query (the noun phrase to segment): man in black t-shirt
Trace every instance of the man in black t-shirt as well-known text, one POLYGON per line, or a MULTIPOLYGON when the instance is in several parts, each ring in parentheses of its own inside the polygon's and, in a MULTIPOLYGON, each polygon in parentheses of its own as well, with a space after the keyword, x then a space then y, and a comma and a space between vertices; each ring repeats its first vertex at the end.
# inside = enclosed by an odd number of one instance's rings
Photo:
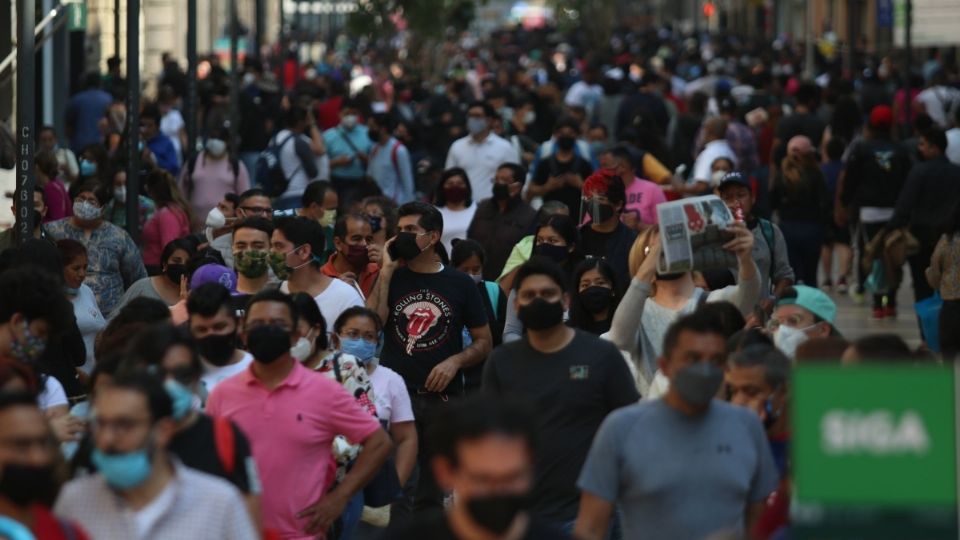
MULTIPOLYGON (((469 276, 443 264, 437 249, 443 249, 440 242, 443 226, 442 215, 433 205, 413 201, 399 208, 398 235, 386 243, 379 278, 367 301, 367 306, 377 312, 384 321, 384 344, 380 363, 401 375, 411 396, 419 439, 425 441, 425 432, 433 414, 453 397, 463 395, 463 368, 481 363, 490 351, 492 339, 479 290, 469 276), (461 328, 468 328, 473 342, 464 349, 461 328)), ((442 500, 423 459, 430 452, 423 446, 420 452, 421 475, 415 504, 416 508, 439 506, 442 500)))
POLYGON ((628 260, 630 251, 638 233, 621 222, 621 215, 625 208, 626 201, 625 184, 612 169, 601 169, 589 177, 583 186, 583 213, 590 217, 590 222, 580 228, 582 250, 585 255, 604 258, 613 267, 617 280, 616 287, 622 289, 626 287, 630 280, 628 260))
POLYGON ((482 390, 497 401, 503 397, 522 397, 536 404, 534 415, 541 442, 535 455, 537 468, 532 495, 531 513, 569 531, 578 513, 580 493, 576 486, 577 476, 585 460, 595 433, 606 416, 615 409, 637 402, 640 398, 622 354, 612 343, 563 324, 564 308, 570 304, 564 274, 555 264, 535 257, 519 268, 515 281, 517 314, 526 331, 524 339, 502 345, 493 351, 485 366, 482 390))
POLYGON ((431 464, 438 480, 445 490, 457 493, 453 503, 445 512, 435 511, 419 516, 416 520, 389 532, 384 538, 390 540, 464 540, 476 538, 487 538, 525 540, 560 540, 568 537, 527 512, 528 497, 533 487, 536 444, 535 422, 528 408, 508 401, 487 399, 483 396, 474 396, 446 409, 438 421, 432 437, 436 452, 431 464))
POLYGON ((542 197, 544 201, 555 200, 562 202, 575 214, 580 204, 580 191, 584 181, 591 173, 593 169, 590 155, 584 155, 578 144, 579 126, 572 118, 566 117, 559 120, 556 125, 553 139, 545 143, 539 153, 544 157, 534 164, 532 179, 527 194, 527 201, 537 196, 542 197))

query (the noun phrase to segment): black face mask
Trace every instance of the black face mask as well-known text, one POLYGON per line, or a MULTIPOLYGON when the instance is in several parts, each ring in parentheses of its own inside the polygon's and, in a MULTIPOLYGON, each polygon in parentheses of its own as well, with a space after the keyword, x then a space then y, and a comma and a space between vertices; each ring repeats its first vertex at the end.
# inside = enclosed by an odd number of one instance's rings
POLYGON ((563 151, 570 151, 574 148, 576 141, 575 137, 564 136, 557 138, 556 142, 557 148, 563 151))
POLYGON ((371 226, 372 233, 375 234, 381 230, 381 218, 377 217, 369 216, 368 220, 371 226))
POLYGON ((550 302, 540 298, 536 298, 531 302, 518 308, 518 318, 523 324, 525 328, 533 330, 544 330, 557 326, 563 322, 563 306, 561 302, 550 302))
POLYGON ((417 233, 409 232, 399 232, 394 241, 389 248, 390 256, 394 259, 409 261, 417 257, 422 251, 417 242, 417 233))
POLYGON ((368 129, 368 134, 369 138, 372 142, 377 143, 379 142, 381 132, 378 130, 372 129, 368 129))
POLYGON ((182 264, 170 264, 168 263, 165 268, 164 272, 168 279, 175 284, 179 285, 182 277, 186 275, 187 271, 186 269, 186 265, 182 264))
POLYGON ((535 246, 533 250, 533 256, 543 256, 559 264, 565 261, 569 255, 569 250, 568 246, 560 246, 546 243, 542 243, 535 246))
POLYGON ((49 505, 53 503, 56 496, 57 488, 54 476, 54 469, 52 465, 39 467, 19 464, 7 463, 0 471, 0 493, 14 504, 21 508, 26 507, 34 503, 49 505))
POLYGON ((247 333, 247 350, 253 355, 255 360, 263 364, 269 364, 274 362, 281 357, 289 353, 291 347, 290 338, 290 332, 278 325, 269 324, 254 328, 247 333))
POLYGON ((683 277, 687 272, 677 272, 675 273, 669 273, 665 274, 657 273, 656 276, 656 280, 661 281, 675 281, 683 277))
POLYGON ((483 497, 471 498, 466 503, 467 510, 472 520, 485 529, 498 535, 504 534, 510 527, 519 513, 525 509, 528 503, 528 497, 521 495, 492 495, 483 497))
POLYGON ((236 348, 236 338, 235 334, 220 335, 212 334, 196 340, 198 349, 202 357, 211 364, 217 366, 223 366, 227 364, 232 356, 236 348))
POLYGON ((587 203, 586 210, 593 223, 602 223, 608 220, 614 216, 614 209, 612 205, 608 203, 591 204, 587 203))
POLYGON ((579 292, 581 303, 586 311, 591 314, 596 314, 601 313, 609 308, 612 300, 612 289, 607 287, 599 286, 591 286, 579 292))
POLYGON ((510 186, 505 184, 495 183, 493 186, 493 198, 498 201, 502 201, 510 198, 509 188, 510 186))

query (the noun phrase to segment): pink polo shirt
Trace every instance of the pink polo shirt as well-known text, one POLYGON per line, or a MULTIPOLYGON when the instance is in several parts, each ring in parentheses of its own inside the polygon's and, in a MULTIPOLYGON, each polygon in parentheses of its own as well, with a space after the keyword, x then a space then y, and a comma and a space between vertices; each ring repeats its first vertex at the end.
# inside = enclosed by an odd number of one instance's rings
POLYGON ((295 518, 298 512, 317 501, 333 481, 329 476, 331 459, 331 443, 337 434, 343 435, 351 442, 360 442, 380 428, 377 419, 359 406, 356 400, 338 384, 321 374, 309 370, 296 361, 288 377, 272 391, 267 390, 254 376, 252 367, 218 384, 207 401, 206 412, 214 416, 227 417, 238 425, 250 441, 262 486, 261 504, 264 527, 279 532, 283 539, 314 539, 303 532, 308 520, 295 518))
MULTIPOLYGON (((657 224, 658 220, 656 211, 656 207, 659 203, 666 202, 666 197, 661 186, 653 182, 635 176, 633 181, 625 187, 626 202, 621 217, 621 221, 628 223, 627 215, 631 214, 636 217, 637 222, 647 225, 657 224)), ((589 215, 585 215, 582 223, 586 224, 591 221, 589 215)))

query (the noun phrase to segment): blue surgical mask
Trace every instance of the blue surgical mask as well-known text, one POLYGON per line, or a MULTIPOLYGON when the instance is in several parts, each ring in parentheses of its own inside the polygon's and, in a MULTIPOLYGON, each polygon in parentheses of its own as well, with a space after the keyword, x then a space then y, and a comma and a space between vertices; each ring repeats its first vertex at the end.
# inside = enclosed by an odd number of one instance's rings
POLYGON ((79 166, 79 171, 81 176, 88 177, 96 174, 97 170, 97 165, 93 162, 86 159, 81 159, 79 166))
POLYGON ((132 488, 143 484, 151 474, 152 464, 147 447, 130 452, 118 454, 106 454, 98 449, 94 449, 91 456, 91 460, 93 464, 111 487, 122 490, 132 488))
POLYGON ((172 400, 172 413, 173 419, 179 421, 186 417, 190 412, 194 398, 193 392, 185 385, 175 380, 169 379, 164 382, 165 389, 172 400))
POLYGON ((361 338, 345 338, 341 337, 341 352, 352 355, 365 364, 376 355, 377 344, 361 338))

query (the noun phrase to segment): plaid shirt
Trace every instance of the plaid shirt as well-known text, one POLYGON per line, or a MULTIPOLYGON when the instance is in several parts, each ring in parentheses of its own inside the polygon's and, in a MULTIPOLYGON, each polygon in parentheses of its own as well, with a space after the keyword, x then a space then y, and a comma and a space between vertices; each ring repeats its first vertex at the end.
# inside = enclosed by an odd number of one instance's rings
MULTIPOLYGON (((756 137, 751 129, 742 123, 734 121, 729 123, 726 135, 726 140, 736 156, 738 169, 746 174, 752 174, 759 165, 756 137)), ((702 127, 697 133, 693 157, 698 156, 705 146, 702 127)))
POLYGON ((221 538, 255 540, 259 537, 238 490, 224 480, 186 467, 174 460, 174 474, 167 488, 174 492, 141 537, 137 533, 136 514, 117 493, 108 487, 103 477, 99 474, 75 479, 65 485, 55 505, 55 514, 81 525, 91 538, 104 539, 134 539, 141 540, 187 538, 221 538))

